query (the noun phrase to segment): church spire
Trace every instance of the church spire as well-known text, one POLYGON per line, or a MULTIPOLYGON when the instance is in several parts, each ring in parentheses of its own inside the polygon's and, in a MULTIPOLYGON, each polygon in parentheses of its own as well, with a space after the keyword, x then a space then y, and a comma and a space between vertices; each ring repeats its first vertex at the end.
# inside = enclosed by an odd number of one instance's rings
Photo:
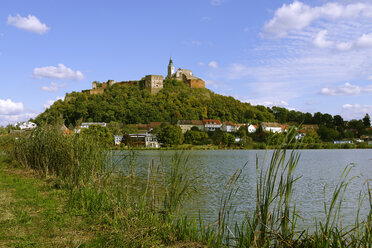
POLYGON ((171 56, 169 61, 168 68, 168 73, 167 77, 170 78, 174 75, 174 67, 173 62, 171 56))

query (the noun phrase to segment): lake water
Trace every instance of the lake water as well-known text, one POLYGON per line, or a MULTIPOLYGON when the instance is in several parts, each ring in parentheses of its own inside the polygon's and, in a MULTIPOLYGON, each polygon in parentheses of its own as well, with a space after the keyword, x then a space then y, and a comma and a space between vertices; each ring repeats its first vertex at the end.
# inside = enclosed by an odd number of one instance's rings
MULTIPOLYGON (((329 201, 343 171, 346 166, 351 164, 355 167, 351 170, 350 177, 355 177, 350 183, 345 194, 342 210, 342 225, 354 224, 358 205, 359 195, 367 179, 372 179, 372 150, 351 150, 300 150, 300 159, 294 175, 302 177, 295 184, 293 198, 300 215, 305 219, 299 222, 299 226, 312 228, 315 218, 320 219, 324 218, 324 200, 329 201)), ((217 220, 221 197, 228 181, 236 170, 244 167, 242 175, 244 176, 239 182, 240 189, 234 198, 233 203, 236 213, 234 220, 240 220, 247 212, 251 213, 255 206, 256 178, 256 155, 259 161, 259 165, 265 164, 265 152, 266 160, 270 160, 272 151, 254 150, 209 150, 207 151, 189 151, 185 153, 190 155, 189 164, 196 169, 195 176, 199 176, 196 185, 198 192, 189 200, 184 205, 185 210, 190 217, 197 218, 200 214, 207 223, 212 223, 217 220)), ((149 151, 137 151, 138 156, 136 168, 138 175, 145 176, 148 167, 152 160, 159 161, 160 157, 164 159, 170 159, 176 151, 167 151, 151 150, 149 151)), ((366 199, 361 208, 360 216, 364 218, 370 210, 366 199)))

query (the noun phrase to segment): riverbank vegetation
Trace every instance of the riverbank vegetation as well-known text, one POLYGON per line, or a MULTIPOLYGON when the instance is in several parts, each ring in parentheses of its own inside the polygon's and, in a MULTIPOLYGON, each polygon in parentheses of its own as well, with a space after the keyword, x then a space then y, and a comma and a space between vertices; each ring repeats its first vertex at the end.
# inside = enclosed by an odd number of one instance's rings
POLYGON ((198 168, 188 162, 188 155, 177 155, 170 160, 159 163, 151 162, 148 166, 146 177, 141 177, 136 173, 135 152, 117 153, 108 151, 99 141, 77 135, 67 135, 54 127, 46 126, 27 134, 8 135, 0 137, 0 146, 7 159, 7 164, 18 169, 4 170, 4 164, 1 168, 0 177, 1 198, 30 206, 18 212, 3 201, 0 204, 1 209, 10 209, 10 216, 0 219, 1 225, 5 227, 0 233, 0 241, 8 245, 30 247, 40 244, 46 247, 50 246, 123 247, 327 247, 372 247, 372 200, 368 180, 359 198, 368 201, 368 216, 358 216, 354 225, 344 225, 340 213, 344 194, 350 181, 349 174, 351 167, 346 167, 336 187, 332 189, 334 197, 325 200, 325 219, 317 218, 314 223, 315 231, 302 230, 296 224, 301 215, 295 204, 293 197, 294 186, 299 179, 294 173, 300 157, 298 149, 287 150, 288 144, 293 144, 293 148, 298 147, 292 135, 287 135, 267 163, 257 160, 256 167, 257 175, 255 208, 245 213, 245 218, 238 222, 232 222, 234 211, 233 199, 239 187, 244 167, 232 173, 232 177, 226 179, 226 190, 220 200, 220 209, 215 223, 205 223, 201 220, 189 220, 182 212, 182 203, 197 194, 194 173, 189 172, 198 168), (52 230, 61 230, 60 236, 72 242, 52 243, 57 231, 52 230), (11 233, 11 225, 22 229, 24 233, 16 235, 11 233), (25 194, 27 202, 17 201, 17 192, 25 194), (76 230, 81 234, 81 239, 70 236, 76 230), (47 198, 52 200, 48 203, 42 204, 47 198), (41 232, 43 239, 35 238, 41 232), (16 175, 11 171, 22 171, 16 175))

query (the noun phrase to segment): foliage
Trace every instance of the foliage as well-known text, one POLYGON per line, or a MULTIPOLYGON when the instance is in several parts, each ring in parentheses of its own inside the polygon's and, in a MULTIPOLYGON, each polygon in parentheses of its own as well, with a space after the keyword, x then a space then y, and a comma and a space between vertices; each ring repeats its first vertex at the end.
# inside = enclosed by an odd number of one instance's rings
POLYGON ((80 136, 81 134, 82 138, 86 138, 90 137, 91 139, 95 140, 99 143, 100 143, 106 147, 110 147, 113 143, 114 137, 112 133, 110 132, 108 128, 100 126, 101 125, 92 125, 88 127, 90 128, 85 128, 81 129, 80 136))
POLYGON ((164 144, 168 146, 177 145, 182 144, 183 140, 183 136, 182 131, 180 127, 176 125, 163 125, 165 126, 161 126, 160 132, 158 134, 158 138, 159 142, 164 144))
POLYGON ((208 137, 207 133, 202 131, 189 130, 184 134, 185 142, 186 144, 201 145, 206 144, 208 141, 208 137))
POLYGON ((66 95, 66 100, 61 100, 57 101, 43 113, 35 118, 36 124, 50 123, 62 116, 67 127, 70 123, 75 126, 79 120, 85 121, 90 120, 97 122, 117 122, 127 124, 148 123, 153 121, 168 122, 174 124, 181 119, 190 120, 213 119, 218 119, 222 121, 232 121, 238 123, 245 123, 252 120, 261 121, 274 121, 274 116, 267 108, 260 106, 254 107, 247 103, 243 103, 233 98, 216 94, 207 89, 202 89, 188 88, 181 82, 174 80, 164 80, 164 89, 155 95, 150 94, 148 91, 137 86, 123 85, 115 85, 108 87, 102 95, 91 95, 87 92, 73 92, 66 95))
POLYGON ((333 141, 339 138, 340 136, 339 132, 337 130, 330 128, 325 127, 327 126, 320 126, 317 132, 321 139, 321 140, 329 142, 329 141, 333 141))
POLYGON ((235 136, 229 133, 225 132, 224 131, 222 138, 222 143, 227 146, 229 146, 235 143, 235 136))
POLYGON ((363 119, 363 123, 366 128, 369 128, 371 126, 371 122, 369 114, 367 113, 363 119))

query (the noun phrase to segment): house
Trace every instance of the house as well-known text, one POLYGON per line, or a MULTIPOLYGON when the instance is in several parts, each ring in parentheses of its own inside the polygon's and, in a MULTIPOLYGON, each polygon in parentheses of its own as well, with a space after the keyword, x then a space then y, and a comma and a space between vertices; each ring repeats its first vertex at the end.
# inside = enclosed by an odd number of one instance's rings
POLYGON ((282 125, 278 123, 270 122, 262 122, 261 125, 264 131, 275 133, 281 133, 282 131, 282 125))
POLYGON ((256 125, 250 124, 248 127, 248 132, 251 133, 255 133, 258 127, 258 125, 256 125))
POLYGON ((116 145, 120 145, 122 141, 123 137, 123 135, 115 135, 114 138, 114 144, 116 145))
POLYGON ((203 131, 204 129, 203 121, 199 120, 178 120, 177 124, 181 129, 183 134, 184 133, 185 133, 193 127, 197 127, 200 131, 203 131))
POLYGON ((204 130, 207 131, 215 131, 217 129, 221 129, 222 125, 222 124, 219 120, 211 119, 204 119, 203 122, 204 126, 204 130))
POLYGON ((353 144, 353 141, 349 140, 346 140, 342 141, 334 141, 334 144, 353 144))
POLYGON ((97 125, 102 127, 106 127, 107 126, 106 123, 102 122, 84 122, 82 123, 81 123, 80 127, 75 128, 74 131, 76 133, 80 133, 81 129, 85 128, 89 129, 90 126, 97 125))
POLYGON ((132 146, 139 146, 151 148, 159 148, 160 146, 160 145, 157 140, 157 137, 154 135, 150 133, 146 132, 147 133, 140 133, 132 134, 128 134, 129 139, 132 146))
POLYGON ((148 126, 148 130, 151 131, 153 131, 154 128, 159 127, 164 123, 166 125, 170 125, 170 123, 168 122, 150 122, 148 126))
POLYGON ((106 123, 102 122, 83 122, 82 124, 81 122, 80 128, 88 128, 93 125, 98 125, 102 127, 106 127, 107 125, 106 123))
POLYGON ((230 132, 236 132, 238 130, 238 126, 234 123, 230 121, 227 121, 223 123, 221 129, 223 130, 221 131, 230 132))
POLYGON ((28 122, 18 122, 13 125, 14 127, 18 127, 22 130, 29 130, 33 129, 37 127, 37 124, 34 123, 30 121, 26 121, 28 122))

